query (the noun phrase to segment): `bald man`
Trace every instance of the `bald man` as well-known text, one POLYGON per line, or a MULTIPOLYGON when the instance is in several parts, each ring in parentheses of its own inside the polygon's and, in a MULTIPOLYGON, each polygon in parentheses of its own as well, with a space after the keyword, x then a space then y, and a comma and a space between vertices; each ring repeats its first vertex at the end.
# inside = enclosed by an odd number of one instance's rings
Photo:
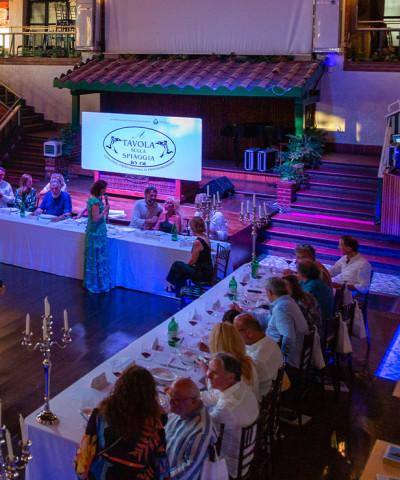
POLYGON ((217 441, 217 435, 209 414, 200 398, 200 390, 190 378, 182 378, 177 380, 167 390, 171 412, 168 416, 168 422, 165 428, 167 443, 167 453, 169 461, 172 479, 187 480, 191 479, 196 480, 200 478, 202 464, 208 454, 209 446, 217 441))
POLYGON ((263 333, 259 322, 253 315, 246 313, 235 316, 233 323, 235 327, 240 334, 246 346, 246 352, 254 361, 259 378, 259 400, 268 393, 272 385, 272 381, 276 379, 278 369, 283 365, 283 356, 278 345, 274 340, 263 333))

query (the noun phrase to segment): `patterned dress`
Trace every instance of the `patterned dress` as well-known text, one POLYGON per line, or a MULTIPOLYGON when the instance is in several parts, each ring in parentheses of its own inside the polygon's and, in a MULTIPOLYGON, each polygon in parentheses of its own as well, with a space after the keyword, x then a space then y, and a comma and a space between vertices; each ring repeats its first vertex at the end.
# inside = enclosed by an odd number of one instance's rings
MULTIPOLYGON (((25 202, 26 211, 33 211, 35 210, 36 198, 37 193, 35 188, 32 188, 30 192, 26 195, 24 200, 25 202)), ((15 207, 20 208, 21 203, 23 194, 21 194, 21 188, 18 188, 15 193, 15 207)))
POLYGON ((74 461, 74 468, 78 479, 99 480, 170 480, 168 461, 166 453, 166 446, 165 431, 160 421, 158 428, 144 428, 139 439, 135 441, 122 439, 108 424, 96 407, 89 419, 85 434, 82 439, 74 461))
POLYGON ((86 232, 85 244, 84 275, 83 286, 93 293, 100 293, 107 292, 113 287, 112 282, 109 249, 106 222, 104 217, 97 222, 94 222, 92 214, 92 206, 98 204, 100 208, 100 214, 104 209, 104 205, 97 197, 90 197, 87 203, 88 213, 88 222, 86 232))

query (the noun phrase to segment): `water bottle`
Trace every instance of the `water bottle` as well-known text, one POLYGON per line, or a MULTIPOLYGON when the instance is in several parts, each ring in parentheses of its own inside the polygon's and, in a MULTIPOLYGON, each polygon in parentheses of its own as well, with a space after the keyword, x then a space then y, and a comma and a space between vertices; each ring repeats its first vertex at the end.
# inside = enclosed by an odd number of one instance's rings
POLYGON ((173 316, 168 326, 168 345, 172 347, 176 347, 178 342, 178 325, 175 320, 173 316))
POLYGON ((233 275, 229 283, 229 298, 235 301, 237 300, 237 291, 238 285, 237 287, 237 282, 234 276, 233 275))
POLYGON ((21 217, 25 217, 25 213, 26 209, 25 202, 23 199, 20 204, 20 215, 21 217))
POLYGON ((251 263, 251 276, 253 279, 257 278, 257 276, 259 268, 259 262, 256 256, 254 256, 251 263))
POLYGON ((175 222, 174 223, 172 226, 171 235, 171 240, 173 241, 177 241, 178 239, 178 235, 177 228, 175 222))

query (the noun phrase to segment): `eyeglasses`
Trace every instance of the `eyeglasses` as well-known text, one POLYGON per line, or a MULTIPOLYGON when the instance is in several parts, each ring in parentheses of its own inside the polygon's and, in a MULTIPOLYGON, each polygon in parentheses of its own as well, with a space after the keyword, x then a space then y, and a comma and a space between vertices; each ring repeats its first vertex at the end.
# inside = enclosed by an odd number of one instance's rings
POLYGON ((243 329, 238 329, 239 334, 240 332, 248 330, 248 328, 241 328, 243 329))
POLYGON ((172 403, 180 403, 190 400, 194 399, 192 398, 194 397, 190 397, 178 398, 169 396, 169 401, 172 403))

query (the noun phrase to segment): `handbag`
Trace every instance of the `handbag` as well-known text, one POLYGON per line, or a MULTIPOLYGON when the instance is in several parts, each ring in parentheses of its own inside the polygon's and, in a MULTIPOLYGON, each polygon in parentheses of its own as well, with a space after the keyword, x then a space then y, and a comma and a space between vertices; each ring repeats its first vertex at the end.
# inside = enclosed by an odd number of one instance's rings
POLYGON ((337 341, 336 350, 338 353, 347 354, 352 352, 352 347, 348 332, 347 326, 340 316, 337 341))
POLYGON ((322 352, 320 343, 320 339, 319 335, 316 331, 314 335, 312 354, 312 365, 318 369, 322 369, 326 366, 322 352))
POLYGON ((356 337, 362 339, 367 337, 363 314, 361 309, 360 308, 357 300, 355 300, 356 305, 355 306, 354 314, 353 327, 352 334, 356 337))
POLYGON ((224 458, 218 457, 216 450, 214 445, 209 448, 213 449, 214 457, 214 461, 210 460, 209 456, 204 460, 201 471, 200 480, 229 480, 229 476, 226 461, 224 458))

